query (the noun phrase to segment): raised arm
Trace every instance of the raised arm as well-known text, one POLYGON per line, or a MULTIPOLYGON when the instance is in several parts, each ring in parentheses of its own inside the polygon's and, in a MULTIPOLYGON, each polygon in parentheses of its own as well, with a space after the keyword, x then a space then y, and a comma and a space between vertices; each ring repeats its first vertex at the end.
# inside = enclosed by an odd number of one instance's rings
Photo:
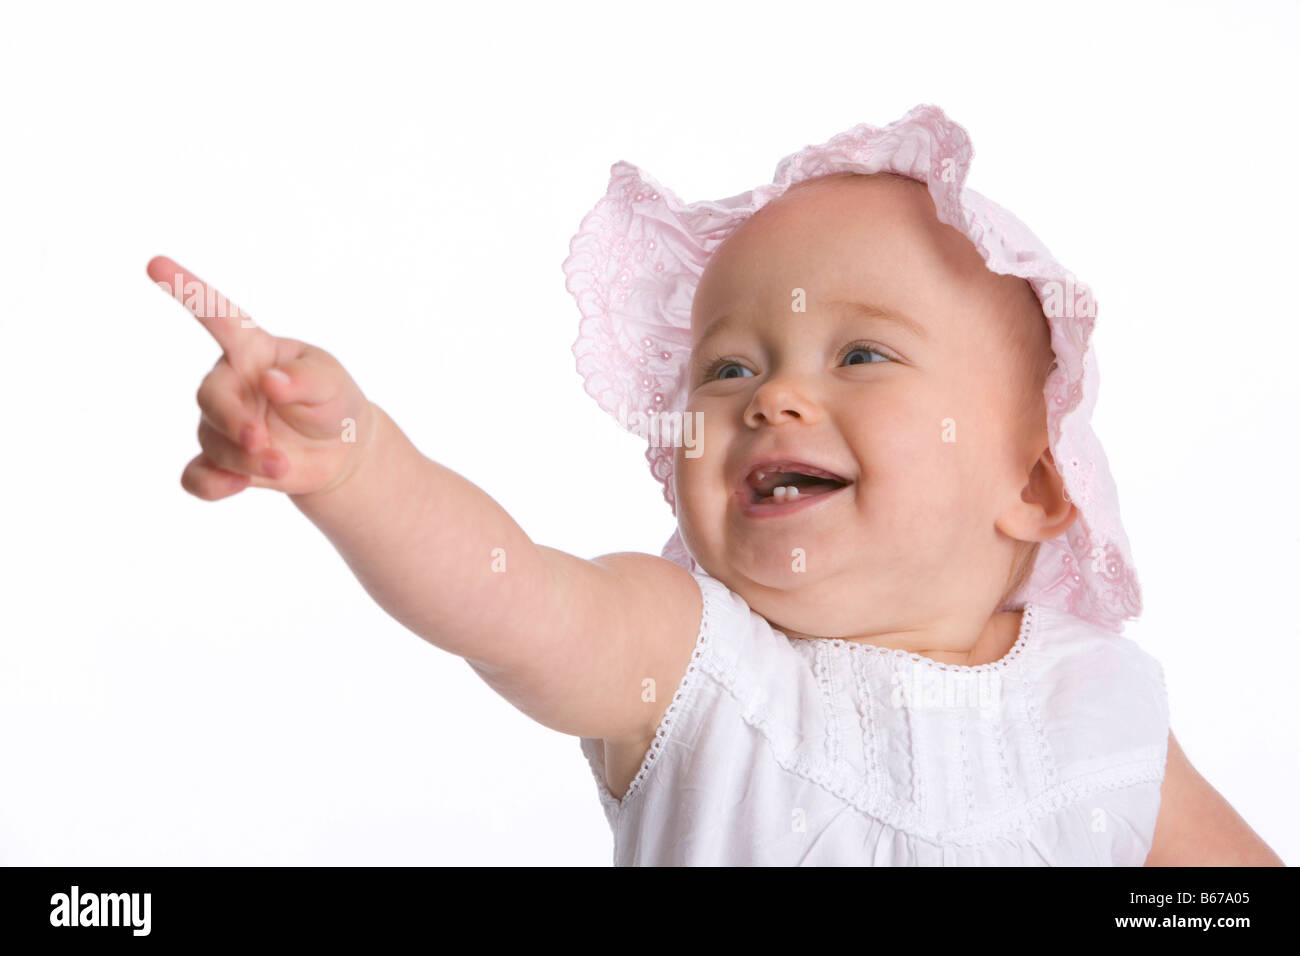
POLYGON ((461 475, 423 456, 382 409, 376 407, 375 446, 348 481, 325 493, 293 496, 294 503, 327 536, 374 599, 398 621, 429 642, 464 659, 501 695, 541 724, 568 734, 609 739, 634 739, 653 731, 689 661, 700 626, 702 602, 698 585, 685 570, 659 557, 633 553, 612 554, 590 561, 536 544, 496 501, 461 475), (643 700, 643 680, 654 679, 655 700, 643 700))
POLYGON ((396 620, 435 646, 466 659, 488 684, 541 724, 569 734, 610 739, 638 739, 653 731, 687 665, 701 624, 701 594, 691 575, 670 562, 645 554, 613 554, 590 562, 534 543, 497 502, 467 479, 422 455, 384 410, 368 400, 332 355, 304 343, 271 336, 235 307, 212 309, 229 301, 173 262, 160 256, 149 264, 148 275, 183 302, 218 341, 224 353, 199 390, 201 453, 186 467, 181 484, 205 501, 228 497, 251 485, 281 491, 328 537, 370 595, 396 620), (647 679, 655 681, 653 699, 642 691, 647 679))

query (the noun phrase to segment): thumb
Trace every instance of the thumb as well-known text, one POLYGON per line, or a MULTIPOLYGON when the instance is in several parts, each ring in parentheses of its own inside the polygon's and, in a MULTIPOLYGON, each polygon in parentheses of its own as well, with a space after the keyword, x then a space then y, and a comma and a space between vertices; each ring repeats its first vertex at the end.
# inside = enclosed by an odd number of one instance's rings
POLYGON ((326 376, 318 363, 305 358, 284 361, 261 372, 259 385, 272 404, 277 406, 294 403, 308 405, 320 404, 334 397, 338 390, 337 383, 326 376))
POLYGON ((342 391, 339 381, 329 368, 311 357, 283 361, 264 370, 259 377, 259 386, 276 413, 293 429, 308 438, 317 439, 329 437, 338 431, 338 400, 342 391))

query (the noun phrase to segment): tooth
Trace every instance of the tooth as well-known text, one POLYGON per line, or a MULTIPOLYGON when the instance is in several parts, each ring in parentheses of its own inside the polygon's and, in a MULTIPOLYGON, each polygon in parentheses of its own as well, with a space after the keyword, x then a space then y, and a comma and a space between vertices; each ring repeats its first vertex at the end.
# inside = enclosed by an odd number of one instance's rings
POLYGON ((784 501, 788 500, 792 500, 798 497, 799 491, 798 486, 779 486, 773 489, 773 495, 776 499, 784 501))
POLYGON ((758 481, 762 481, 765 477, 765 473, 761 472, 759 472, 757 478, 758 481))

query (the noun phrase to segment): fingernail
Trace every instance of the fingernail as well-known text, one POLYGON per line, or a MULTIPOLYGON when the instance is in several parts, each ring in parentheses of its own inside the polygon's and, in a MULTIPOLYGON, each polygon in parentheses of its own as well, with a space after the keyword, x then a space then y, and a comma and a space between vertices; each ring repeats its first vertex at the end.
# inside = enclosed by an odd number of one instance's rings
POLYGON ((262 471, 264 476, 272 478, 277 477, 281 468, 281 464, 277 458, 269 454, 262 459, 262 471))
POLYGON ((272 368, 267 372, 271 377, 282 384, 286 384, 290 381, 290 377, 283 371, 277 368, 272 368))

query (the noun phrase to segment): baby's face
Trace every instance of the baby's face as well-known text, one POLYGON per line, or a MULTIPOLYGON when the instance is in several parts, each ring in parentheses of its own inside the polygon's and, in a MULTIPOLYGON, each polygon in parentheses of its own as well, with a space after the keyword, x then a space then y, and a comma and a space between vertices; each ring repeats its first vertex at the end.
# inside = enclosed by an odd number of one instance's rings
POLYGON ((873 634, 997 603, 1028 524, 1030 507, 1020 496, 1047 445, 1045 415, 1024 410, 1036 386, 1011 341, 1051 351, 1038 300, 1023 279, 992 274, 964 235, 938 221, 926 186, 900 177, 832 177, 799 185, 743 223, 713 255, 693 299, 689 412, 701 414, 703 455, 674 454, 680 532, 701 566, 788 633, 839 638, 873 634), (754 458, 794 459, 839 475, 850 484, 787 511, 759 514, 743 481, 754 458))

